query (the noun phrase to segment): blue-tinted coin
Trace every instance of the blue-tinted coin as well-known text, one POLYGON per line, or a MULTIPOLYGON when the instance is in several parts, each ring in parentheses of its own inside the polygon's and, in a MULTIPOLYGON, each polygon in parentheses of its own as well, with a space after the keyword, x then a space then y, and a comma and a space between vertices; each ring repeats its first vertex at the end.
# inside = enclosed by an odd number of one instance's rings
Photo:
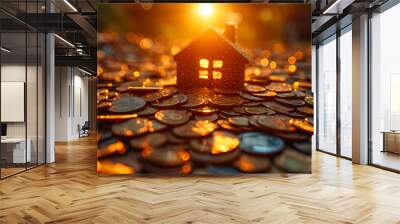
POLYGON ((295 149, 303 153, 310 155, 311 153, 311 144, 308 140, 307 142, 293 142, 292 144, 295 149))
POLYGON ((222 175, 237 175, 241 173, 236 169, 230 166, 220 166, 210 165, 208 166, 207 167, 207 171, 209 174, 222 175))
POLYGON ((282 170, 289 173, 311 173, 311 156, 296 151, 290 148, 286 148, 284 152, 275 158, 274 157, 274 162, 277 167, 282 170))
POLYGON ((283 150, 284 146, 284 142, 281 138, 266 134, 267 133, 257 132, 246 132, 239 135, 240 143, 240 149, 249 153, 265 155, 271 155, 279 153, 283 150))

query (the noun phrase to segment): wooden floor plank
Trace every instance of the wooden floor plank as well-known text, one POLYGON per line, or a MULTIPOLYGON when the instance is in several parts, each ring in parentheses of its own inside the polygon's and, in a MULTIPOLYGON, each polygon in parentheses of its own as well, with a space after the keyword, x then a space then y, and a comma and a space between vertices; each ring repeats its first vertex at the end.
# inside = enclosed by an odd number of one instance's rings
POLYGON ((281 175, 277 174, 260 176, 222 177, 145 177, 98 175, 96 171, 96 137, 91 137, 64 144, 56 144, 56 163, 40 167, 0 181, 0 223, 175 223, 375 223, 400 223, 400 175, 368 166, 355 165, 348 161, 318 152, 313 153, 313 173, 309 175, 281 175))

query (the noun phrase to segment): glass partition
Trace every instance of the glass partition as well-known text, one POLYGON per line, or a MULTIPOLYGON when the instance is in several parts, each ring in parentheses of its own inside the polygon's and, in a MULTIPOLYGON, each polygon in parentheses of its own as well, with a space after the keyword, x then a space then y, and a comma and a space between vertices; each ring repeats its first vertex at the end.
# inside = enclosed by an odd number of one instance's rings
POLYGON ((44 164, 46 160, 45 141, 45 100, 46 99, 45 92, 46 94, 45 87, 46 89, 45 80, 45 74, 46 56, 45 47, 46 43, 45 34, 42 33, 38 33, 38 53, 37 76, 37 161, 38 165, 44 164))
POLYGON ((38 102, 37 103, 38 98, 37 94, 38 88, 37 89, 38 79, 38 47, 37 49, 38 41, 38 37, 37 32, 28 31, 27 36, 27 54, 28 52, 27 71, 26 101, 27 107, 26 106, 27 120, 27 150, 31 151, 30 156, 31 156, 30 160, 27 164, 28 168, 37 165, 38 153, 37 148, 38 150, 37 132, 38 122, 37 118, 38 114, 37 108, 38 102))
POLYGON ((27 67, 27 38, 25 30, 20 32, 2 32, 1 37, 2 54, 1 61, 1 104, 0 108, 1 112, 1 123, 2 127, 1 148, 2 166, 1 170, 2 178, 25 170, 27 162, 30 164, 32 152, 29 147, 30 143, 27 144, 26 115, 26 91, 27 87, 26 83, 27 67))
MULTIPOLYGON (((13 13, 7 14, 0 12, 0 45, 1 49, 0 66, 0 88, 1 92, 0 103, 1 138, 0 151, 0 177, 1 179, 39 165, 45 163, 45 60, 46 56, 45 49, 45 35, 34 28, 20 21, 13 17, 13 13)), ((4 7, 16 10, 15 13, 36 13, 42 10, 43 1, 32 1, 27 4, 27 1, 19 1, 17 5, 15 2, 0 2, 0 7, 4 7)))

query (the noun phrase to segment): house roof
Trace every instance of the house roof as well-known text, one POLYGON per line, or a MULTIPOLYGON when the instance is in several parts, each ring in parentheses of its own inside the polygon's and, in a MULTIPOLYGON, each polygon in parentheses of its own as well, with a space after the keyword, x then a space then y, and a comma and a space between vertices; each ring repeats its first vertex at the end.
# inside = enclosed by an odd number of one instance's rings
POLYGON ((251 57, 249 53, 248 53, 241 47, 237 44, 233 43, 227 38, 215 29, 210 27, 207 28, 207 29, 200 34, 197 38, 193 39, 190 43, 174 56, 175 59, 181 55, 185 52, 189 50, 190 50, 190 46, 191 46, 202 38, 203 36, 208 34, 209 33, 215 34, 217 36, 223 41, 231 47, 244 59, 248 62, 250 61, 251 57))

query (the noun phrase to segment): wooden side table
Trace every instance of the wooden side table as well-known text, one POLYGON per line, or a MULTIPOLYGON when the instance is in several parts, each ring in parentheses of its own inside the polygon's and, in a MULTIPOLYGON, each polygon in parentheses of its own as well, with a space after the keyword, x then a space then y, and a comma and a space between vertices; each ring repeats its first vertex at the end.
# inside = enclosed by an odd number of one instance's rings
POLYGON ((383 152, 390 152, 398 154, 400 154, 400 131, 385 131, 380 133, 383 133, 383 152))

